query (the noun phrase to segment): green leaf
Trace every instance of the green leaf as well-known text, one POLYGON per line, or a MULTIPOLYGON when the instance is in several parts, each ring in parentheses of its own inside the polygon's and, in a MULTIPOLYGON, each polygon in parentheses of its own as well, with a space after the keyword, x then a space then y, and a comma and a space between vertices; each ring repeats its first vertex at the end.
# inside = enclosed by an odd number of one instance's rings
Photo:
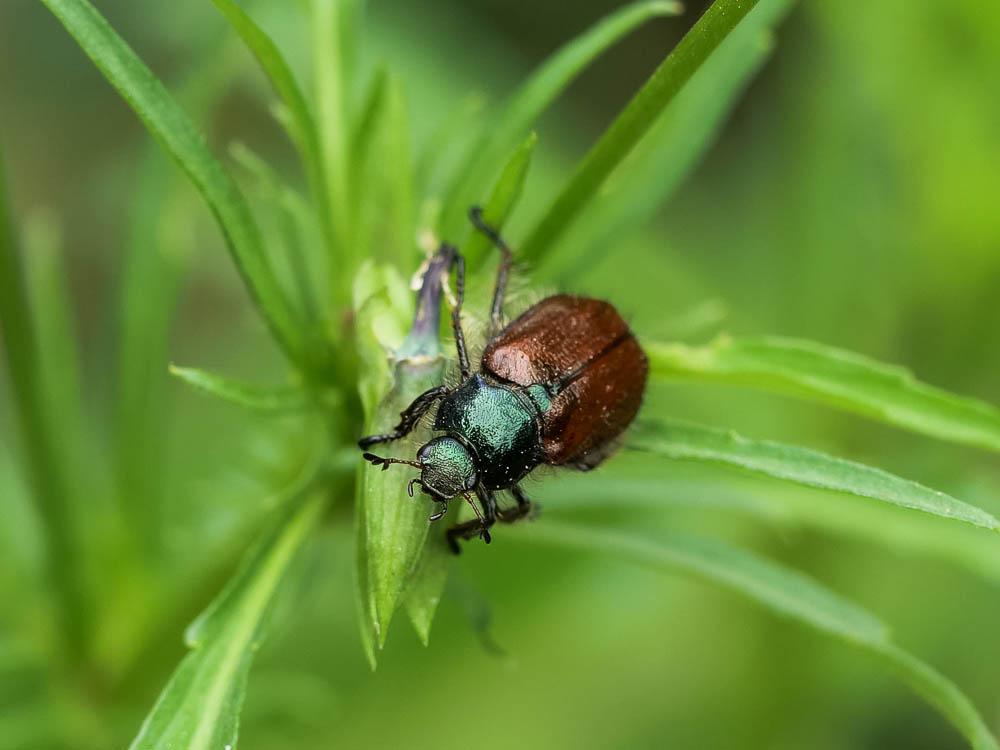
POLYGON ((166 397, 168 341, 182 275, 187 265, 182 249, 194 244, 187 241, 191 223, 181 217, 181 208, 188 208, 171 189, 174 170, 166 156, 150 144, 135 175, 118 303, 117 341, 115 466, 119 508, 127 526, 140 538, 142 553, 153 553, 157 549, 160 529, 160 513, 165 494, 163 476, 165 448, 164 426, 169 421, 166 397))
POLYGON ((234 0, 211 0, 239 35, 256 59, 286 108, 290 136, 298 149, 316 206, 316 213, 325 238, 330 242, 333 235, 333 227, 327 199, 326 177, 322 168, 320 139, 315 120, 304 94, 287 62, 274 42, 234 0))
POLYGON ((599 474, 565 475, 546 486, 545 518, 582 512, 601 514, 637 511, 659 519, 671 508, 696 508, 714 516, 721 511, 750 517, 782 533, 810 528, 829 536, 854 538, 875 547, 910 557, 932 559, 958 566, 990 582, 1000 583, 1000 562, 995 535, 989 531, 969 524, 942 524, 937 516, 911 512, 887 503, 874 503, 865 498, 817 490, 811 491, 799 485, 719 471, 711 464, 692 464, 682 467, 672 462, 650 462, 648 455, 624 453, 599 474))
POLYGON ((211 0, 242 39, 257 61, 291 115, 295 130, 294 141, 304 147, 303 164, 308 168, 319 163, 319 142, 314 119, 304 95, 295 78, 290 67, 273 41, 234 0, 211 0))
POLYGON ((438 522, 438 533, 432 533, 424 546, 423 555, 416 569, 412 575, 405 594, 405 608, 410 620, 422 643, 428 645, 434 616, 443 594, 454 555, 448 547, 444 534, 440 532, 440 526, 446 522, 447 516, 438 522))
POLYGON ((322 258, 310 250, 316 247, 308 241, 315 225, 312 208, 296 190, 287 185, 267 163, 242 143, 233 143, 230 148, 231 155, 255 180, 256 193, 251 192, 251 197, 262 201, 277 228, 268 235, 269 224, 264 220, 261 224, 273 259, 277 260, 276 270, 289 298, 294 300, 303 320, 308 321, 312 327, 310 334, 316 341, 322 341, 322 328, 326 325, 318 298, 325 295, 325 291, 316 290, 315 281, 325 278, 325 271, 317 267, 322 258))
POLYGON ((417 194, 431 197, 440 211, 440 193, 444 186, 453 185, 459 171, 463 171, 473 157, 468 149, 479 145, 479 135, 482 131, 482 118, 486 100, 482 94, 472 93, 463 99, 453 108, 441 114, 440 119, 420 146, 415 162, 414 177, 417 194))
POLYGON ((85 438, 84 417, 76 333, 73 323, 75 317, 67 282, 61 235, 54 216, 44 213, 33 213, 25 224, 26 274, 38 345, 40 387, 45 397, 47 432, 51 437, 53 458, 63 469, 68 479, 66 503, 79 507, 93 502, 92 469, 94 461, 84 448, 91 443, 85 438))
POLYGON ((194 368, 180 367, 170 364, 169 373, 198 390, 234 404, 256 411, 273 412, 300 412, 316 406, 316 400, 309 392, 302 388, 292 387, 272 387, 253 385, 231 379, 217 374, 194 368))
MULTIPOLYGON (((167 154, 152 141, 145 147, 131 182, 133 186, 129 203, 122 272, 117 297, 116 330, 118 346, 115 379, 115 475, 119 506, 126 527, 135 532, 140 553, 153 556, 159 549, 163 527, 161 513, 167 489, 164 479, 165 427, 170 421, 166 390, 169 379, 165 366, 168 360, 168 343, 182 277, 188 266, 191 249, 198 245, 189 215, 193 196, 167 154)), ((239 54, 228 45, 217 45, 192 66, 178 90, 178 98, 195 117, 202 118, 234 75, 239 54)))
POLYGON ((137 114, 148 129, 174 157, 206 200, 222 230, 236 265, 253 299, 279 344, 292 360, 300 364, 307 361, 308 351, 304 341, 300 324, 282 293, 263 247, 257 226, 242 194, 208 148, 203 137, 160 82, 87 0, 41 0, 76 40, 83 50, 137 114))
POLYGON ((247 558, 241 569, 201 617, 190 626, 185 637, 192 650, 177 668, 131 746, 132 750, 167 750, 171 748, 190 750, 216 750, 227 747, 236 748, 239 721, 251 662, 264 636, 271 603, 297 552, 320 520, 325 503, 323 493, 306 489, 295 497, 247 558))
MULTIPOLYGON (((486 223, 499 232, 503 227, 521 196, 537 140, 536 133, 531 133, 511 154, 496 183, 489 198, 483 207, 483 218, 486 223)), ((484 259, 492 247, 491 241, 481 232, 473 228, 463 246, 463 253, 469 266, 474 268, 484 259)))
MULTIPOLYGON (((350 129, 347 103, 350 62, 347 58, 347 47, 342 42, 351 35, 344 32, 350 24, 355 3, 351 0, 311 0, 311 10, 314 96, 316 104, 321 166, 326 195, 317 196, 317 200, 324 201, 332 222, 334 246, 330 248, 331 255, 347 257, 353 266, 358 259, 349 241, 352 235, 351 223, 354 217, 349 210, 349 147, 350 129)), ((346 273, 331 277, 331 288, 346 299, 352 281, 346 273)), ((330 271, 333 275, 342 265, 330 263, 330 271)))
POLYGON ((793 619, 863 650, 886 664, 913 690, 951 722, 976 750, 996 750, 997 743, 971 701, 948 679, 891 642, 888 626, 859 606, 828 590, 808 577, 772 562, 712 540, 676 535, 655 542, 605 528, 597 529, 544 522, 525 526, 513 537, 586 551, 604 553, 614 559, 624 559, 637 564, 667 571, 685 573, 725 587, 756 601, 780 615, 793 619))
POLYGON ((375 257, 381 260, 394 261, 401 267, 411 267, 416 258, 413 182, 409 111, 401 79, 396 75, 380 72, 372 82, 365 108, 353 141, 352 168, 353 191, 352 210, 356 218, 355 235, 351 242, 360 257, 375 257))
MULTIPOLYGON (((57 402, 61 395, 47 392, 46 385, 53 385, 51 374, 42 370, 45 360, 40 348, 43 342, 30 305, 25 273, 17 247, 17 241, 8 203, 3 160, 0 151, 0 325, 3 331, 0 337, 10 378, 14 407, 23 441, 23 448, 38 514, 45 537, 47 573, 58 595, 60 631, 65 634, 71 652, 77 657, 83 652, 89 629, 90 611, 81 562, 80 533, 75 524, 69 470, 60 443, 63 436, 53 431, 58 418, 52 411, 54 398, 57 402)), ((48 338, 65 339, 67 333, 50 330, 48 338)), ((39 303, 56 302, 47 292, 39 303)), ((49 319, 48 324, 61 326, 61 321, 49 319)))
POLYGON ((937 491, 878 469, 803 448, 767 441, 753 441, 732 432, 679 421, 671 420, 645 423, 629 438, 627 444, 631 448, 677 460, 700 461, 731 466, 753 473, 808 486, 869 498, 942 517, 960 521, 996 531, 1000 530, 1000 521, 985 511, 937 491))
MULTIPOLYGON (((431 502, 420 494, 410 498, 405 488, 411 475, 402 466, 395 471, 383 471, 362 461, 359 455, 359 479, 357 487, 356 540, 358 545, 356 577, 363 644, 370 662, 374 667, 375 649, 384 646, 391 620, 413 573, 420 562, 432 510, 431 502)), ((362 374, 360 393, 365 412, 365 433, 381 432, 398 422, 399 415, 420 393, 442 382, 444 361, 436 338, 412 356, 400 356, 412 295, 404 281, 389 267, 382 269, 369 265, 363 268, 356 283, 358 346, 362 374)), ((413 438, 379 446, 376 451, 382 455, 400 456, 415 453, 413 438)), ((437 321, 439 299, 435 299, 433 308, 427 312, 437 321)), ((427 326, 436 336, 437 323, 427 326)), ((417 429, 414 439, 422 432, 417 429)))
POLYGON ((349 166, 351 191, 352 213, 357 214, 360 207, 370 159, 376 136, 380 128, 386 104, 389 73, 385 68, 378 68, 367 89, 358 119, 350 138, 350 159, 349 166))
POLYGON ((761 0, 756 9, 741 22, 708 58, 666 108, 650 131, 612 173, 588 210, 572 224, 557 245, 546 251, 542 268, 547 274, 568 278, 588 266, 588 258, 595 257, 605 249, 646 224, 667 201, 698 164, 719 133, 746 87, 768 58, 773 46, 770 42, 771 32, 789 10, 794 0, 761 0))
POLYGON ((459 179, 449 191, 445 201, 445 214, 441 223, 441 235, 446 238, 457 236, 465 220, 465 213, 471 205, 481 200, 480 191, 485 190, 489 181, 502 165, 502 159, 516 146, 539 116, 591 62, 624 37, 650 19, 680 13, 683 7, 677 2, 654 0, 627 5, 609 15, 582 35, 566 44, 545 61, 518 89, 504 107, 500 118, 490 125, 477 148, 473 149, 471 162, 465 166, 459 179))
POLYGON ((757 4, 757 0, 716 0, 662 63, 583 159, 570 179, 521 248, 520 257, 526 260, 535 260, 552 247, 599 191, 607 178, 650 129, 667 106, 687 82, 731 32, 757 4))
POLYGON ((821 402, 932 437, 1000 451, 1000 410, 989 404, 955 395, 919 382, 905 369, 880 363, 862 356, 812 342, 774 337, 735 339, 721 337, 706 346, 694 347, 678 344, 651 344, 647 347, 653 375, 663 378, 710 381, 755 387, 821 402))

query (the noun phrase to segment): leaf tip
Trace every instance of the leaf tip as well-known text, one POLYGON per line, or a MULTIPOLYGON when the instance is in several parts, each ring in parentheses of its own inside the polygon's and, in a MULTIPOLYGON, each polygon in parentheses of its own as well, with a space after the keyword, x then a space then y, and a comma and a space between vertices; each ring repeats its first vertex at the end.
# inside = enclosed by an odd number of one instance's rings
POLYGON ((682 15, 686 10, 684 4, 678 0, 658 0, 650 4, 650 8, 656 15, 663 16, 667 16, 671 15, 675 16, 682 15))

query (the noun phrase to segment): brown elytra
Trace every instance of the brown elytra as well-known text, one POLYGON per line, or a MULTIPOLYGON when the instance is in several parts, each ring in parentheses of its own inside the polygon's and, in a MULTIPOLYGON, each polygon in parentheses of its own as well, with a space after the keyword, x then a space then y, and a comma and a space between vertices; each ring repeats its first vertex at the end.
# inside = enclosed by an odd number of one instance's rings
POLYGON ((641 404, 648 372, 647 358, 626 323, 612 305, 604 301, 567 295, 557 295, 542 300, 513 321, 488 343, 482 358, 483 371, 501 380, 521 385, 568 383, 554 398, 543 419, 542 446, 545 462, 552 465, 571 465, 584 470, 592 469, 613 452, 617 439, 633 420, 641 404))

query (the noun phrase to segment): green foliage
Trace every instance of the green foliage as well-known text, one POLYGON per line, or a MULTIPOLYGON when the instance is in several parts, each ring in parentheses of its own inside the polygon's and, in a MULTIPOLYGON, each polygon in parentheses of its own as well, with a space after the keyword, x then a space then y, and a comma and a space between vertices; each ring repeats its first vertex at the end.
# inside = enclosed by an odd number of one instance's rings
POLYGON ((307 486, 290 500, 241 568, 214 602, 186 631, 185 640, 192 651, 180 664, 144 723, 131 747, 135 749, 184 747, 193 750, 236 746, 238 727, 251 662, 264 634, 271 602, 295 555, 318 523, 324 504, 323 494, 307 486))
MULTIPOLYGON (((511 155, 503 168, 488 200, 483 208, 483 218, 486 223, 499 231, 505 224, 520 197, 525 183, 537 140, 537 136, 533 132, 511 155)), ((491 241, 481 232, 472 230, 462 248, 469 264, 473 265, 482 260, 491 247, 491 241)))
MULTIPOLYGON (((41 0, 179 165, 211 211, 253 304, 289 361, 269 362, 247 343, 239 325, 222 335, 207 324, 191 355, 218 357, 212 368, 169 367, 169 374, 198 391, 191 404, 172 415, 168 403, 188 404, 169 386, 168 364, 177 300, 188 272, 204 273, 188 249, 207 242, 173 176, 151 155, 144 160, 133 204, 112 369, 117 382, 91 407, 88 389, 105 374, 91 371, 66 284, 61 242, 51 219, 25 224, 20 244, 6 197, 0 192, 0 321, 12 396, 17 411, 21 466, 0 451, 0 469, 17 464, 31 492, 1 475, 0 494, 31 494, 50 589, 31 592, 23 612, 10 617, 31 652, 69 655, 49 669, 57 679, 51 691, 24 689, 17 724, 0 722, 21 745, 38 744, 58 721, 36 716, 73 716, 54 743, 83 748, 121 745, 146 708, 128 702, 151 694, 173 669, 133 748, 235 747, 245 698, 254 706, 249 670, 278 602, 308 587, 295 634, 311 633, 307 666, 265 664, 268 705, 250 716, 282 711, 326 717, 330 706, 303 709, 320 691, 293 682, 313 668, 330 681, 314 643, 330 648, 340 668, 351 639, 336 629, 346 617, 324 586, 344 592, 351 567, 360 644, 371 668, 388 644, 388 628, 402 606, 424 646, 455 565, 440 529, 458 515, 429 527, 430 500, 406 492, 409 475, 364 464, 355 447, 359 435, 380 432, 422 391, 448 380, 449 346, 438 303, 452 304, 447 272, 425 263, 414 280, 445 286, 420 298, 414 311, 414 284, 406 284, 420 264, 419 249, 464 236, 461 246, 471 272, 463 318, 473 332, 493 273, 491 242, 465 223, 470 205, 482 205, 486 221, 505 232, 526 189, 536 185, 556 195, 522 243, 511 237, 517 260, 537 265, 537 277, 587 286, 620 276, 636 287, 621 295, 621 309, 655 318, 672 332, 717 322, 719 304, 701 299, 688 322, 673 317, 676 275, 695 279, 698 263, 663 257, 660 234, 636 259, 637 227, 649 221, 677 191, 714 142, 756 72, 769 57, 790 0, 715 0, 559 185, 552 166, 559 158, 558 138, 540 145, 532 129, 553 103, 594 60, 649 20, 679 13, 672 1, 626 4, 550 55, 486 121, 475 121, 479 98, 449 99, 445 122, 429 137, 421 136, 433 104, 416 85, 403 46, 376 66, 361 51, 361 4, 358 0, 312 0, 267 14, 230 0, 212 0, 281 100, 273 115, 287 129, 304 185, 287 174, 266 144, 232 145, 228 152, 249 184, 245 193, 207 145, 197 124, 88 0, 41 0), (121 707, 125 729, 106 730, 89 708, 121 707), (324 565, 314 581, 291 566, 307 547, 324 565), (114 414, 113 459, 103 457, 104 409, 114 414), (167 646, 198 610, 183 656, 167 646), (245 379, 214 374, 272 367, 279 373, 245 379), (353 523, 350 563, 336 557, 353 523), (237 569, 250 534, 261 539, 237 569), (671 267, 669 290, 657 263, 671 267)), ((616 529, 639 510, 668 525, 689 523, 682 506, 710 535, 785 525, 958 563, 992 584, 1000 580, 1000 529, 990 473, 974 467, 957 479, 939 466, 931 483, 949 486, 976 505, 876 468, 782 442, 750 440, 732 432, 662 417, 653 403, 626 442, 628 449, 600 472, 537 491, 547 508, 550 497, 607 512, 607 526, 567 527, 543 518, 502 537, 530 539, 548 551, 543 566, 518 573, 498 534, 489 566, 478 573, 517 582, 527 611, 537 615, 551 598, 560 641, 601 656, 585 638, 574 642, 576 592, 600 591, 596 567, 555 576, 564 547, 718 582, 779 614, 857 647, 883 664, 952 723, 973 747, 995 750, 996 744, 973 702, 951 682, 895 644, 883 621, 805 575, 704 536, 674 532, 655 542, 616 529), (765 490, 728 484, 745 474, 768 480, 765 490), (699 466, 708 480, 676 478, 681 467, 699 466)), ((924 385, 905 370, 812 342, 774 337, 722 338, 702 347, 670 341, 647 343, 653 379, 748 386, 837 407, 927 436, 992 450, 1000 449, 1000 412, 983 402, 924 385)), ((179 95, 200 123, 238 70, 222 64, 224 44, 179 95)), ((424 664, 433 686, 412 705, 446 701, 449 677, 424 664)), ((699 213, 709 234, 735 209, 714 197, 699 213)), ((568 673, 553 695, 575 704, 585 694, 568 673)), ((0 594, 14 598, 33 587, 0 573, 0 594)), ((425 432, 391 445, 391 456, 410 457, 425 432)), ((282 734, 277 745, 330 745, 321 729, 307 741, 282 734)), ((741 278, 739 259, 717 257, 718 275, 741 278)), ((793 409, 771 419, 771 430, 800 427, 793 409)), ((451 577, 460 598, 481 600, 474 586, 451 577)), ((392 23, 381 21, 389 46, 398 41, 392 23)), ((52 676, 27 659, 22 672, 52 676)), ((749 226, 740 241, 769 235, 749 226)), ((615 577, 608 589, 619 595, 625 579, 615 577)), ((391 701, 403 717, 410 700, 391 701)))
POLYGON ((735 467, 754 473, 817 488, 831 490, 882 501, 946 518, 958 520, 995 531, 1000 530, 1000 522, 989 513, 947 495, 877 469, 803 448, 766 441, 752 441, 733 432, 676 421, 661 421, 642 426, 629 440, 629 446, 634 449, 677 460, 705 461, 735 467))
POLYGON ((650 221, 699 163, 725 123, 740 94, 770 55, 773 31, 793 4, 787 0, 761 0, 757 6, 719 45, 691 77, 690 81, 670 100, 649 131, 611 173, 591 206, 570 224, 561 239, 557 239, 539 260, 546 274, 572 278, 609 247, 629 236, 650 221))
POLYGON ((524 533, 528 539, 552 542, 567 547, 598 552, 658 569, 687 573, 731 589, 782 615, 799 621, 823 633, 847 642, 886 663, 900 678, 951 722, 977 750, 995 750, 998 746, 987 725, 967 697, 946 678, 893 643, 887 626, 870 613, 824 588, 805 576, 744 552, 710 540, 673 535, 658 543, 619 533, 553 524, 524 533))
POLYGON ((571 178, 523 244, 521 254, 525 259, 532 260, 539 257, 552 245, 594 198, 608 177, 650 129, 664 110, 687 82, 710 57, 716 49, 757 4, 757 0, 744 0, 740 2, 714 2, 677 46, 665 59, 645 84, 582 160, 571 178))
POLYGON ((818 401, 929 436, 1000 451, 1000 410, 988 404, 955 395, 919 382, 907 370, 873 361, 865 357, 812 342, 769 337, 753 339, 734 339, 722 337, 708 345, 694 348, 683 344, 649 345, 653 375, 670 379, 701 380, 754 387, 818 401))
POLYGON ((294 361, 302 363, 309 354, 302 338, 302 327, 280 290, 255 222, 242 194, 205 144, 203 137, 159 81, 87 0, 43 0, 142 120, 149 130, 179 163, 210 206, 225 236, 234 260, 263 316, 271 328, 278 342, 294 361))
MULTIPOLYGON (((357 580, 360 588, 361 617, 368 620, 362 630, 368 656, 374 667, 374 645, 384 647, 390 623, 410 578, 419 563, 428 531, 427 517, 432 513, 430 503, 421 496, 409 498, 406 488, 406 477, 397 472, 388 472, 367 464, 360 469, 355 520, 359 544, 357 580)), ((386 285, 365 294, 357 313, 362 359, 372 364, 372 372, 380 373, 378 381, 362 388, 362 399, 366 409, 365 433, 375 433, 396 422, 400 413, 422 392, 439 384, 443 379, 444 357, 436 343, 410 354, 402 354, 402 312, 392 303, 390 286, 395 286, 397 299, 406 297, 405 286, 385 271, 386 285), (391 365, 386 367, 387 356, 391 365)), ((363 269, 357 287, 367 287, 372 283, 367 277, 379 276, 377 269, 363 269)))
MULTIPOLYGON (((213 0, 214 4, 225 17, 253 54, 289 112, 292 124, 290 135, 300 150, 302 161, 308 171, 314 193, 323 195, 323 174, 319 168, 320 152, 319 137, 310 107, 287 62, 273 41, 238 4, 231 0, 213 0)), ((324 210, 320 217, 325 223, 330 218, 324 210)))
POLYGON ((551 56, 522 84, 505 105, 498 120, 483 133, 472 153, 471 163, 466 164, 448 194, 445 203, 446 214, 441 223, 441 234, 447 238, 458 232, 464 218, 464 207, 476 202, 493 174, 498 170, 505 156, 525 134, 536 120, 586 67, 596 58, 643 23, 658 16, 675 15, 681 11, 681 4, 667 0, 653 0, 627 5, 604 19, 583 35, 565 45, 551 56))
POLYGON ((58 294, 58 270, 51 268, 52 257, 40 259, 46 266, 33 275, 36 304, 47 305, 45 311, 32 310, 27 280, 10 215, 2 160, 0 160, 0 320, 7 363, 38 514, 45 533, 48 558, 48 573, 59 596, 60 624, 67 634, 67 644, 77 658, 86 646, 88 612, 85 605, 86 587, 80 560, 82 550, 78 511, 73 505, 72 466, 63 448, 64 429, 71 434, 74 409, 61 413, 47 396, 56 395, 61 402, 74 397, 74 363, 65 360, 71 358, 65 308, 58 294), (67 388, 57 392, 46 392, 47 385, 67 388), (69 368, 58 372, 48 369, 54 366, 69 368), (63 361, 45 361, 54 354, 63 361), (43 351, 43 346, 52 346, 51 351, 43 351))
POLYGON ((263 387, 240 382, 219 375, 194 368, 187 368, 170 365, 169 373, 193 387, 211 395, 249 409, 270 412, 290 412, 301 411, 314 404, 302 388, 286 387, 263 387))

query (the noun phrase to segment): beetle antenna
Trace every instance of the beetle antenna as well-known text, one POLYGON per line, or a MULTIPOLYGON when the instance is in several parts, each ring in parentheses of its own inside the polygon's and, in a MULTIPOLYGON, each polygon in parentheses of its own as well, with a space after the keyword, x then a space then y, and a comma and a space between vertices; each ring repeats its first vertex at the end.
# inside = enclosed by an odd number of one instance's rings
POLYGON ((482 515, 480 510, 469 493, 464 491, 463 496, 467 502, 473 510, 485 530, 485 521, 482 515))
POLYGON ((423 469, 423 465, 417 462, 402 459, 381 457, 367 452, 363 454, 363 458, 376 466, 381 466, 383 471, 387 470, 391 464, 400 464, 412 466, 419 469, 423 469))

